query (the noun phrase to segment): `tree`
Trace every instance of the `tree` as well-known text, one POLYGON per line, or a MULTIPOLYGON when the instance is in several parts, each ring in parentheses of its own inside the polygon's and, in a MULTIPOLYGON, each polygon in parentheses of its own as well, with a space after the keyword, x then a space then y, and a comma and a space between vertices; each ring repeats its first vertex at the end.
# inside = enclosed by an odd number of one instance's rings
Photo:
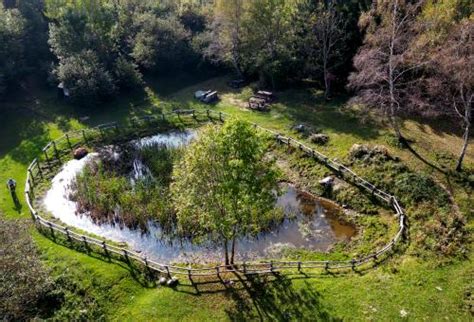
POLYGON ((454 115, 460 118, 463 130, 463 142, 456 166, 457 171, 461 170, 464 157, 466 153, 469 142, 472 122, 472 107, 474 95, 474 58, 473 45, 474 21, 467 19, 456 24, 449 29, 449 35, 440 45, 435 47, 431 64, 431 76, 428 80, 429 86, 429 93, 432 106, 440 110, 442 114, 454 115))
POLYGON ((368 30, 362 47, 354 59, 355 72, 350 75, 348 87, 355 90, 357 94, 356 101, 366 104, 374 108, 382 108, 387 115, 396 135, 400 141, 404 142, 399 123, 397 119, 402 108, 410 109, 409 103, 411 95, 417 95, 416 84, 418 80, 414 75, 415 71, 427 62, 418 60, 415 64, 411 59, 411 45, 417 35, 417 30, 414 26, 420 6, 418 1, 412 4, 404 0, 378 0, 370 11, 362 15, 360 21, 361 27, 368 30))
POLYGON ((58 79, 70 92, 71 99, 80 104, 85 104, 92 103, 98 100, 104 100, 109 98, 116 92, 116 87, 114 80, 110 74, 100 62, 96 53, 90 49, 61 60, 55 72, 58 79))
POLYGON ((309 35, 310 57, 313 68, 317 71, 322 71, 325 89, 324 98, 328 99, 330 95, 330 87, 332 79, 334 78, 333 69, 344 62, 343 54, 348 36, 346 29, 347 24, 346 19, 341 13, 336 10, 334 3, 331 1, 327 4, 321 2, 317 5, 316 10, 312 12, 309 19, 312 32, 309 35))
POLYGON ((25 70, 24 51, 25 49, 23 39, 25 35, 25 21, 20 12, 16 9, 5 9, 0 2, 0 82, 4 85, 0 84, 0 97, 8 87, 16 83, 25 70))
POLYGON ((220 62, 231 65, 239 77, 242 78, 244 73, 244 68, 242 60, 244 53, 244 30, 242 26, 246 12, 245 4, 243 0, 219 0, 215 2, 214 18, 210 26, 210 41, 204 52, 204 56, 215 62, 220 62))
POLYGON ((295 74, 293 67, 295 61, 294 57, 295 49, 295 28, 292 22, 295 16, 296 9, 295 5, 298 1, 292 0, 256 0, 249 3, 248 15, 244 22, 245 33, 247 35, 247 45, 246 58, 250 71, 259 75, 261 82, 275 88, 278 81, 285 81, 295 74))
POLYGON ((187 149, 184 157, 173 171, 173 182, 171 186, 172 197, 175 204, 179 231, 185 236, 197 242, 210 238, 214 243, 223 245, 225 264, 230 265, 234 263, 234 257, 237 238, 251 234, 255 234, 268 227, 275 220, 279 219, 279 213, 274 209, 277 187, 277 173, 272 164, 265 156, 265 146, 262 139, 248 123, 238 120, 229 120, 220 128, 213 126, 208 127, 200 134, 199 138, 187 149))
POLYGON ((0 216, 0 316, 6 320, 30 320, 36 313, 38 301, 52 288, 52 282, 48 276, 48 272, 42 264, 39 257, 37 250, 28 234, 29 225, 24 221, 5 220, 0 216))
POLYGON ((173 66, 181 67, 190 52, 187 40, 190 34, 175 16, 161 17, 156 16, 153 12, 149 11, 138 15, 134 19, 134 26, 138 31, 132 41, 132 51, 131 55, 139 65, 147 69, 165 70, 173 66))

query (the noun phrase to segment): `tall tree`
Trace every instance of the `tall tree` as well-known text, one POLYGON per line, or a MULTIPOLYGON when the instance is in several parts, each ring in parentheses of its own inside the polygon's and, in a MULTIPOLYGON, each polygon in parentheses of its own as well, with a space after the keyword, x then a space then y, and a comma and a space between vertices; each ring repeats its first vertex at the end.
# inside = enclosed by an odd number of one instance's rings
POLYGON ((295 5, 296 1, 292 0, 256 0, 251 2, 249 9, 249 15, 246 21, 245 26, 248 36, 248 50, 249 62, 253 72, 259 74, 261 82, 275 88, 278 82, 285 81, 295 74, 293 68, 295 47, 294 44, 295 28, 292 22, 296 11, 295 5))
POLYGON ((239 77, 242 78, 244 74, 243 58, 244 52, 243 44, 245 40, 244 30, 242 25, 246 14, 246 6, 244 0, 217 0, 215 4, 213 21, 210 26, 210 40, 208 46, 204 51, 204 55, 213 61, 231 65, 239 77))
POLYGON ((446 39, 440 44, 434 48, 434 52, 431 53, 433 57, 431 64, 431 75, 428 79, 428 91, 431 101, 431 106, 441 111, 442 114, 452 115, 453 114, 461 120, 461 126, 463 130, 463 143, 459 155, 456 167, 457 172, 462 169, 462 165, 468 146, 471 135, 472 117, 472 107, 474 95, 474 50, 473 45, 474 21, 466 19, 449 28, 449 33, 446 39))
POLYGON ((311 14, 309 19, 310 23, 311 31, 309 39, 310 53, 309 57, 316 72, 322 73, 324 81, 325 91, 324 95, 325 99, 329 99, 331 82, 334 78, 333 69, 345 62, 343 57, 346 44, 349 35, 346 30, 347 20, 341 13, 337 11, 334 2, 331 1, 326 4, 325 2, 320 2, 311 14))
POLYGON ((5 9, 0 2, 0 85, 0 96, 6 92, 6 88, 16 83, 25 70, 25 65, 24 56, 25 48, 23 40, 25 36, 25 26, 26 22, 18 9, 5 9))
POLYGON ((201 133, 199 139, 188 148, 183 159, 174 169, 171 190, 177 213, 177 220, 181 232, 195 241, 211 238, 216 244, 222 244, 226 265, 233 264, 237 238, 251 234, 255 234, 267 227, 277 218, 278 212, 273 211, 277 188, 277 176, 271 162, 265 158, 265 146, 262 140, 248 123, 237 120, 229 120, 221 128, 215 127, 209 127, 201 133))
POLYGON ((417 94, 415 85, 418 79, 413 76, 417 69, 426 64, 425 60, 414 63, 410 58, 411 45, 417 35, 417 31, 414 27, 421 2, 417 1, 412 2, 404 0, 379 0, 373 4, 372 9, 361 16, 360 25, 367 30, 364 43, 354 59, 355 72, 350 75, 348 87, 357 91, 356 100, 374 108, 382 108, 389 120, 398 139, 404 142, 398 119, 399 115, 403 108, 409 109, 410 96, 417 94))

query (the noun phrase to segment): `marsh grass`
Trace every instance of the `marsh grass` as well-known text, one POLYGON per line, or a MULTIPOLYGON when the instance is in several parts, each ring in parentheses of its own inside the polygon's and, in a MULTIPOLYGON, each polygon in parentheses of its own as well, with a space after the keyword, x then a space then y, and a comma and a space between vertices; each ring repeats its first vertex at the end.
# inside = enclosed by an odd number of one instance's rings
POLYGON ((116 224, 133 229, 139 229, 144 233, 148 232, 150 222, 157 222, 164 231, 170 230, 174 223, 174 215, 169 196, 169 187, 173 165, 181 153, 181 149, 172 149, 160 144, 150 144, 140 149, 131 143, 111 148, 101 149, 98 159, 90 161, 76 179, 73 185, 73 199, 77 201, 78 213, 89 213, 91 217, 97 224, 106 223, 116 224), (133 164, 135 160, 140 160, 147 171, 143 172, 144 175, 137 178, 132 178, 133 164))

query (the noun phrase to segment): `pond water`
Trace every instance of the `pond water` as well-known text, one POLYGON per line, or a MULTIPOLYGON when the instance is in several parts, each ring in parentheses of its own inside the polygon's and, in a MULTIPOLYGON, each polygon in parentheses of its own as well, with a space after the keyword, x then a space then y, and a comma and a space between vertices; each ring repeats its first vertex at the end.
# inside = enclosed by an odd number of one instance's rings
MULTIPOLYGON (((282 250, 288 248, 300 248, 321 251, 328 251, 335 242, 349 240, 356 232, 353 226, 338 220, 338 216, 342 210, 330 202, 315 197, 307 193, 297 190, 294 186, 285 184, 282 188, 283 192, 277 201, 276 206, 282 208, 286 216, 282 224, 272 231, 259 234, 254 238, 245 238, 237 241, 236 260, 249 260, 267 257, 277 258, 282 250)), ((70 199, 71 191, 70 187, 76 175, 83 169, 87 162, 97 157, 96 153, 92 153, 80 160, 72 160, 65 163, 59 173, 53 178, 51 187, 43 201, 46 210, 65 224, 111 240, 117 242, 127 243, 130 249, 140 252, 153 260, 164 263, 214 263, 222 260, 222 249, 206 245, 193 245, 189 242, 177 240, 169 241, 156 224, 149 222, 149 232, 145 235, 139 230, 132 230, 128 228, 110 224, 95 224, 87 214, 78 214, 76 210, 76 203, 70 199)), ((187 144, 196 136, 196 132, 173 132, 153 136, 136 141, 140 145, 145 145, 155 141, 171 147, 187 144)))

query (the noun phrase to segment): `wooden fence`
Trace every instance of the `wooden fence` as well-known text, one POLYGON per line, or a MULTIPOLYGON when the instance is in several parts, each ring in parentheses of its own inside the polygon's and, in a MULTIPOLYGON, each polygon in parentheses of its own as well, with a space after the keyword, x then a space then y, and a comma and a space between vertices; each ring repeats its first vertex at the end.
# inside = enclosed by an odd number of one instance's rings
POLYGON ((47 180, 54 175, 54 170, 64 161, 68 160, 74 148, 85 144, 89 145, 118 140, 124 135, 129 139, 131 135, 139 136, 154 133, 161 126, 171 123, 186 125, 188 121, 197 122, 224 122, 229 115, 221 112, 210 111, 180 110, 169 113, 131 119, 128 124, 119 125, 115 122, 100 125, 93 128, 70 132, 47 144, 42 150, 42 154, 32 161, 28 168, 25 189, 26 201, 32 217, 38 228, 46 229, 55 237, 57 232, 71 243, 83 244, 86 248, 102 252, 107 256, 114 254, 126 261, 134 260, 142 264, 149 270, 168 275, 184 275, 190 278, 194 276, 219 276, 224 273, 235 272, 246 274, 254 274, 269 273, 286 270, 295 270, 300 271, 306 268, 319 268, 327 270, 354 269, 365 264, 371 264, 390 252, 398 242, 402 239, 406 229, 406 216, 396 197, 379 189, 369 182, 355 174, 352 170, 298 141, 252 123, 254 127, 271 134, 278 142, 301 150, 309 157, 325 165, 345 180, 351 180, 352 183, 375 196, 393 209, 398 220, 398 231, 388 244, 364 257, 337 261, 333 260, 315 261, 267 261, 243 262, 229 267, 224 265, 208 267, 195 268, 159 263, 149 259, 141 254, 123 247, 119 247, 105 241, 75 232, 74 230, 45 219, 34 209, 35 189, 41 181, 47 180))

